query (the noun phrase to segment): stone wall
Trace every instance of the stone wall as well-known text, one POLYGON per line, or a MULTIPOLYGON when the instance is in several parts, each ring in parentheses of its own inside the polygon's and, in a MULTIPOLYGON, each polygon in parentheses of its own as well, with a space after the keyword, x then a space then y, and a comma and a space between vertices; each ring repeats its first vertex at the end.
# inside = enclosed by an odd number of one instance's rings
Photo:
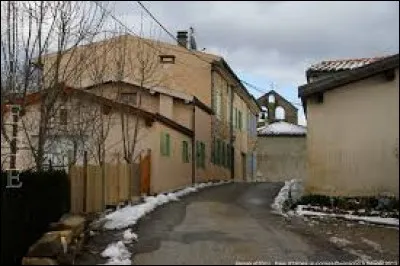
POLYGON ((50 231, 46 233, 30 247, 26 255, 22 261, 22 265, 73 265, 75 257, 81 248, 84 241, 85 218, 78 216, 74 216, 68 215, 62 217, 59 222, 51 224, 50 231))
POLYGON ((258 139, 256 154, 257 152, 257 167, 256 176, 258 181, 266 181, 279 182, 294 179, 304 180, 306 173, 306 136, 259 136, 258 139))

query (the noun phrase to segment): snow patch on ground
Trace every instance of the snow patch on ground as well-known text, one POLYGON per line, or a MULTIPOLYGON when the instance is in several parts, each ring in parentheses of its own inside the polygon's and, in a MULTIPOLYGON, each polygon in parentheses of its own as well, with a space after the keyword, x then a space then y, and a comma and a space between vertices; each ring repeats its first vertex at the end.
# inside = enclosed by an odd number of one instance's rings
POLYGON ((288 215, 284 213, 288 203, 290 204, 293 203, 301 198, 302 190, 302 188, 301 181, 294 179, 293 179, 289 181, 285 181, 285 184, 281 189, 278 194, 275 198, 273 204, 270 206, 273 208, 273 212, 286 216, 288 215))
POLYGON ((324 217, 339 218, 343 218, 347 220, 352 220, 357 221, 362 224, 363 223, 371 223, 384 225, 395 226, 399 227, 399 220, 395 218, 385 218, 374 216, 360 216, 347 214, 347 215, 329 213, 317 212, 313 211, 303 210, 303 208, 308 207, 303 205, 298 205, 296 210, 294 213, 295 215, 304 216, 313 216, 324 217))
POLYGON ((370 246, 374 249, 379 252, 383 252, 383 251, 380 244, 379 244, 375 242, 370 240, 363 237, 361 237, 361 241, 370 246))
POLYGON ((145 202, 137 205, 127 206, 119 209, 106 215, 103 219, 105 220, 104 228, 109 230, 126 228, 133 225, 137 223, 137 221, 145 215, 153 211, 157 207, 161 205, 165 204, 171 201, 175 201, 179 200, 179 198, 207 187, 220 185, 228 183, 230 181, 222 181, 215 183, 212 182, 196 184, 190 187, 185 188, 176 192, 165 194, 160 194, 156 196, 149 196, 144 199, 145 202))
POLYGON ((108 262, 103 265, 131 265, 131 259, 130 261, 131 254, 127 249, 123 242, 121 241, 117 241, 119 242, 109 244, 105 250, 101 253, 101 256, 104 257, 109 258, 108 262))
POLYGON ((361 260, 360 262, 359 260, 354 262, 355 265, 360 264, 358 265, 367 264, 364 262, 368 262, 372 261, 372 257, 369 256, 362 253, 361 251, 352 249, 353 248, 345 248, 344 250, 351 254, 356 256, 360 258, 361 260))
POLYGON ((128 230, 124 231, 123 236, 124 240, 125 241, 123 242, 128 244, 132 242, 132 240, 133 240, 137 241, 138 237, 133 231, 132 233, 132 229, 126 229, 128 230))
POLYGON ((341 247, 342 247, 352 244, 352 242, 346 239, 342 238, 334 237, 330 237, 329 240, 331 242, 341 247))

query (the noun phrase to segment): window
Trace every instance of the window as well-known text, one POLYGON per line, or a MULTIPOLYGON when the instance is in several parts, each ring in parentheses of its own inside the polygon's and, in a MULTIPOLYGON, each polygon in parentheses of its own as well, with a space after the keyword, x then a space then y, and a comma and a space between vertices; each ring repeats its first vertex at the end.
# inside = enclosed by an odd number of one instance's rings
POLYGON ((242 112, 240 111, 238 111, 238 129, 241 130, 242 130, 242 112))
POLYGON ((269 94, 268 101, 270 103, 275 103, 275 96, 271 94, 270 96, 269 94))
POLYGON ((228 84, 227 89, 227 102, 226 106, 227 106, 226 112, 227 112, 226 118, 228 125, 231 121, 231 108, 230 110, 231 106, 231 93, 232 89, 231 89, 228 84))
POLYGON ((248 114, 247 110, 245 107, 242 117, 242 130, 243 128, 246 132, 247 128, 247 124, 248 116, 247 118, 248 114))
POLYGON ((173 55, 162 55, 158 56, 160 57, 160 63, 165 64, 174 64, 175 62, 175 56, 173 55))
POLYGON ((205 145, 204 143, 200 141, 196 141, 196 164, 197 168, 205 168, 205 145))
POLYGON ((221 92, 219 91, 217 91, 216 98, 216 114, 217 118, 221 118, 222 108, 222 103, 221 99, 222 101, 221 92))
POLYGON ((161 155, 164 156, 170 156, 170 135, 167 133, 161 133, 161 138, 160 145, 161 155))
POLYGON ((182 160, 184 163, 188 163, 189 161, 189 146, 187 141, 182 141, 182 160))
POLYGON ((238 109, 234 108, 233 117, 233 128, 236 128, 237 126, 237 110, 238 109))
POLYGON ((131 92, 127 93, 120 93, 120 101, 127 104, 136 105, 137 103, 137 93, 135 92, 131 92))
POLYGON ((226 158, 226 167, 230 168, 231 166, 231 151, 230 146, 228 143, 226 146, 227 155, 226 158))
POLYGON ((221 166, 225 166, 226 162, 225 146, 225 145, 223 141, 221 144, 221 166))
POLYGON ((221 144, 219 139, 217 139, 216 142, 217 146, 216 144, 215 158, 215 162, 218 166, 220 163, 220 144, 221 144))
POLYGON ((68 113, 67 109, 61 108, 59 111, 59 121, 60 125, 67 125, 68 121, 67 122, 68 118, 68 113))

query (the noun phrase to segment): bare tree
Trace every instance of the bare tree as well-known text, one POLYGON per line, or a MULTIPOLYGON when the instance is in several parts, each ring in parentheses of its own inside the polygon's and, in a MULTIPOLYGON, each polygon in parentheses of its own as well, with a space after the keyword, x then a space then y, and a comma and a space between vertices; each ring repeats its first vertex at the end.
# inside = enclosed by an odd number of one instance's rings
MULTIPOLYGON (((127 54, 126 43, 118 51, 119 58, 117 68, 118 77, 125 77, 126 73, 128 73, 132 76, 133 82, 137 84, 139 88, 137 92, 136 103, 134 103, 138 109, 142 109, 142 96, 144 90, 153 88, 159 86, 162 82, 162 70, 159 57, 163 49, 155 42, 151 42, 143 37, 143 16, 141 20, 139 36, 135 40, 133 52, 129 51, 127 54), (122 59, 129 58, 126 62, 122 59)), ((139 133, 144 124, 144 120, 140 118, 140 115, 137 115, 132 123, 125 114, 121 113, 120 116, 123 146, 124 158, 127 163, 133 163, 140 154, 141 151, 137 150, 140 140, 145 136, 140 136, 139 133)), ((155 32, 150 25, 150 36, 154 38, 155 32)))
MULTIPOLYGON (((24 110, 29 100, 28 95, 34 92, 39 96, 39 115, 33 122, 26 119, 21 119, 24 138, 34 159, 37 171, 42 168, 49 142, 54 141, 54 130, 51 123, 57 116, 62 105, 58 103, 62 94, 65 83, 75 85, 82 74, 82 70, 86 65, 91 64, 92 57, 79 52, 78 46, 92 43, 96 36, 101 33, 103 23, 106 17, 104 11, 96 5, 90 2, 46 1, 28 1, 24 2, 10 1, 2 1, 1 6, 2 31, 1 40, 1 105, 18 102, 24 110)), ((15 154, 17 150, 5 127, 7 120, 2 109, 1 130, 2 137, 11 145, 11 153, 15 154)), ((15 160, 11 160, 9 168, 15 168, 15 160)), ((18 134, 13 130, 12 135, 18 134)))

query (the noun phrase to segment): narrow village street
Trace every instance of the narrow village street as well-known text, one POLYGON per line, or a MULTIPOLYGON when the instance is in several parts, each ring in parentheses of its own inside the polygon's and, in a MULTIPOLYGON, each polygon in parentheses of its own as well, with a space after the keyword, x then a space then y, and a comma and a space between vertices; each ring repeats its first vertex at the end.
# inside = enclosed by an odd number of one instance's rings
MULTIPOLYGON (((279 183, 234 183, 208 188, 185 197, 179 201, 166 204, 144 217, 132 229, 138 236, 139 241, 127 246, 132 254, 132 263, 139 265, 170 264, 225 264, 256 263, 273 264, 295 262, 353 262, 358 260, 394 262, 398 260, 398 229, 386 228, 370 225, 331 220, 310 221, 297 217, 286 218, 273 212, 270 206, 283 184, 279 183)), ((77 259, 76 264, 99 264, 108 261, 99 255, 110 242, 120 239, 123 231, 107 231, 91 238, 84 253, 77 259)))

